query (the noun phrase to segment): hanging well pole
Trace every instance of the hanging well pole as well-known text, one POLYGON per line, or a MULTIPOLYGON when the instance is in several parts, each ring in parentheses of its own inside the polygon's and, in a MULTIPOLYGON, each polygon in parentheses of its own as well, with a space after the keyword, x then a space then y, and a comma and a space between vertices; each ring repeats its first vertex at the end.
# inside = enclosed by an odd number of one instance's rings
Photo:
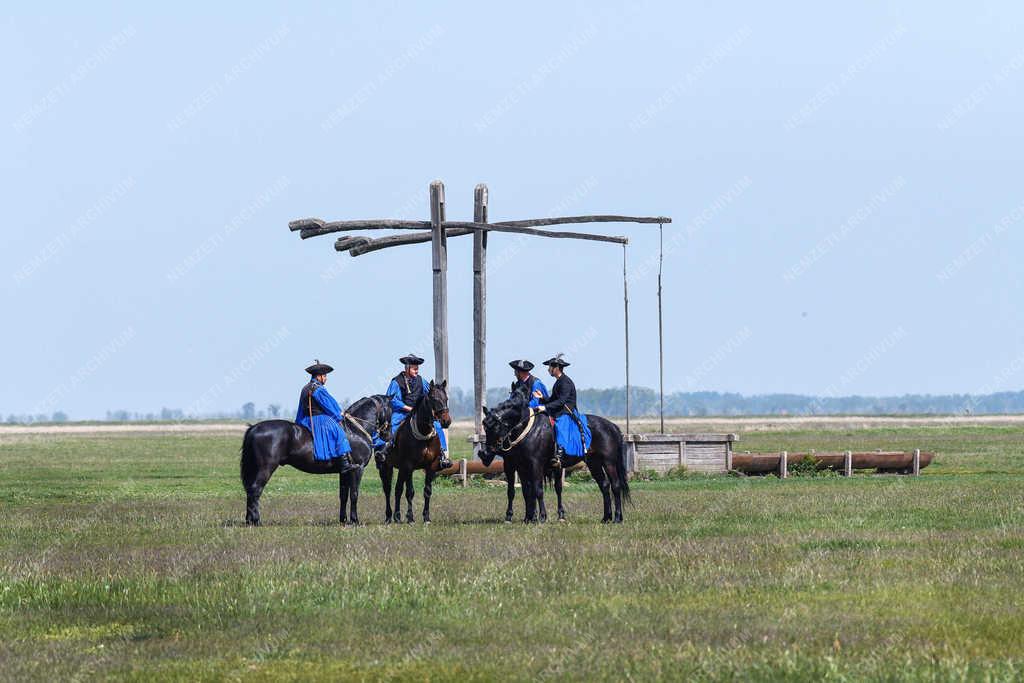
POLYGON ((448 337, 447 314, 447 234, 443 226, 445 219, 445 198, 443 181, 438 180, 431 183, 430 191, 433 285, 433 329, 435 370, 435 381, 439 383, 448 379, 448 337))
POLYGON ((631 434, 630 421, 630 365, 629 342, 629 307, 626 251, 626 246, 624 243, 623 248, 623 276, 624 310, 625 350, 625 376, 626 388, 625 407, 626 431, 627 437, 631 434))
MULTIPOLYGON (((482 435, 482 413, 486 398, 486 263, 488 232, 478 229, 474 232, 473 255, 473 276, 474 372, 474 423, 476 436, 482 435)), ((474 223, 488 223, 488 189, 486 184, 478 184, 474 191, 474 223)))
POLYGON ((658 318, 659 362, 659 388, 660 410, 660 433, 665 434, 664 409, 664 367, 663 334, 662 293, 663 246, 663 225, 659 223, 659 266, 657 282, 658 318))

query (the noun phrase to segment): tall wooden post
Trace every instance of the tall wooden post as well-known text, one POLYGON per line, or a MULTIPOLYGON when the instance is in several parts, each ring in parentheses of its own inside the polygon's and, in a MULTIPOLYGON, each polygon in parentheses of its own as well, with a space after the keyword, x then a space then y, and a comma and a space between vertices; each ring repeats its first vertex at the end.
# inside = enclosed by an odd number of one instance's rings
MULTIPOLYGON (((486 260, 488 236, 486 231, 476 229, 474 233, 473 254, 473 283, 474 363, 474 425, 476 435, 482 435, 482 413, 486 398, 486 372, 485 368, 486 348, 486 260)), ((478 184, 474 191, 474 223, 488 223, 488 189, 486 184, 478 184)))
POLYGON ((445 200, 444 185, 442 181, 436 180, 430 184, 432 262, 433 276, 433 327, 435 374, 435 381, 439 383, 448 379, 448 335, 447 312, 447 235, 443 226, 445 219, 445 200))

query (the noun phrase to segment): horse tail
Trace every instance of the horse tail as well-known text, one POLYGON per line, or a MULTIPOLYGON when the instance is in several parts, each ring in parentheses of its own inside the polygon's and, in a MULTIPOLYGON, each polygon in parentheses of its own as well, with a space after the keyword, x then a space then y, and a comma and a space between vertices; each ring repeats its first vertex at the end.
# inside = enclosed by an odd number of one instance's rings
POLYGON ((254 425, 249 424, 247 429, 244 435, 242 445, 240 449, 240 475, 243 487, 246 487, 250 482, 254 480, 258 471, 258 467, 253 446, 253 433, 254 425))
POLYGON ((633 503, 631 499, 626 462, 626 451, 621 430, 615 423, 610 420, 604 420, 610 427, 614 436, 614 443, 618 445, 619 450, 617 468, 617 473, 620 489, 623 497, 632 507, 633 503))
POLYGON ((622 442, 620 433, 620 438, 618 473, 620 489, 625 500, 633 507, 633 503, 631 498, 626 465, 625 449, 622 442))

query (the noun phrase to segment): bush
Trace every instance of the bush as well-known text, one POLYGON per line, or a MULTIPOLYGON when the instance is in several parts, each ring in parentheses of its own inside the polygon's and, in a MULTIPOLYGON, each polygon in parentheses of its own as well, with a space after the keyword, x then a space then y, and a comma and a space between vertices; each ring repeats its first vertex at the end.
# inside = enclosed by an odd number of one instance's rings
POLYGON ((580 483, 593 481, 590 471, 585 467, 572 472, 566 477, 566 481, 572 483, 580 483))
POLYGON ((826 468, 822 469, 818 469, 817 460, 811 455, 807 455, 800 460, 788 465, 787 469, 789 476, 804 477, 834 477, 839 475, 836 471, 826 468))
POLYGON ((683 479, 687 474, 687 469, 685 465, 679 465, 669 469, 662 475, 664 479, 674 480, 683 479))
POLYGON ((661 478, 661 475, 656 470, 650 469, 638 471, 634 474, 634 481, 655 481, 661 478))

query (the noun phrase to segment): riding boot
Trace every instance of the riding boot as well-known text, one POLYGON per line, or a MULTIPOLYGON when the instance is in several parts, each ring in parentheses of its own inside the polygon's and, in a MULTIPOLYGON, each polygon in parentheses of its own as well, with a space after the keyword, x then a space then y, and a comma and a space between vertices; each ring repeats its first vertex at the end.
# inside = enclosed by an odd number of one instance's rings
POLYGON ((339 466, 339 474, 344 474, 358 468, 358 465, 352 463, 351 458, 349 454, 345 454, 337 458, 339 466))
POLYGON ((554 469, 561 469, 563 465, 564 448, 561 446, 556 446, 553 456, 548 465, 554 469))
POLYGON ((387 457, 393 447, 393 443, 390 439, 384 446, 377 450, 374 454, 375 461, 378 467, 382 466, 385 464, 387 457))
POLYGON ((448 468, 452 466, 452 462, 450 459, 446 450, 441 450, 440 455, 438 466, 439 470, 448 468))

